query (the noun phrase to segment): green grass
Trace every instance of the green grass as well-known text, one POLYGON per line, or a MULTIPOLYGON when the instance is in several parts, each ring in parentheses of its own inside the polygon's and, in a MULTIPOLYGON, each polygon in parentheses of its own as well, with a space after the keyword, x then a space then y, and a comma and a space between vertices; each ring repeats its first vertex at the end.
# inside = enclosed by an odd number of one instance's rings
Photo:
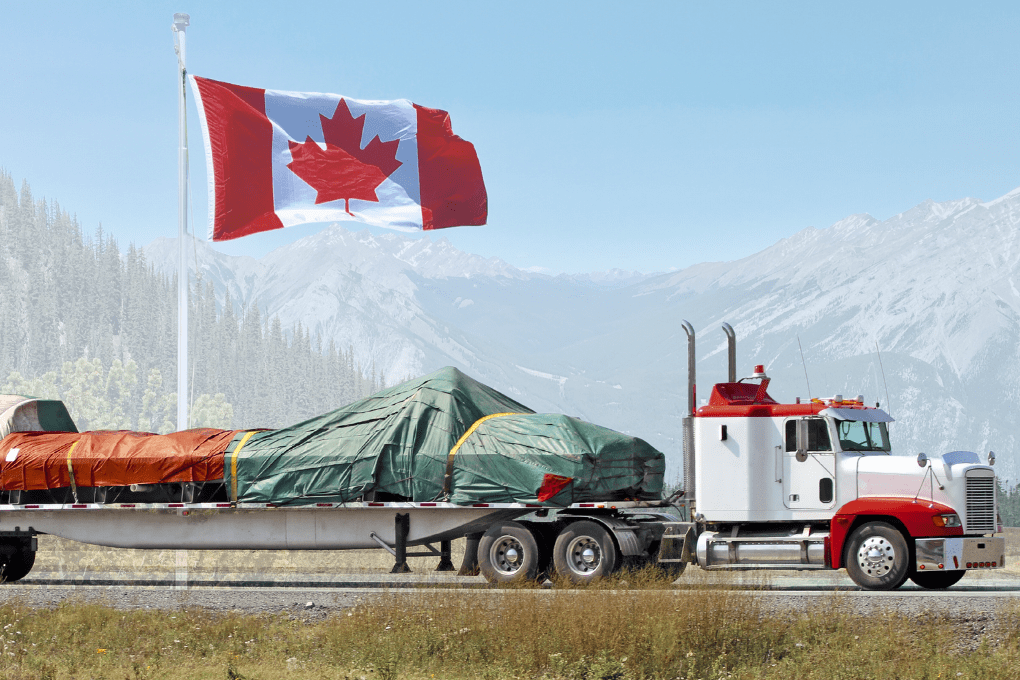
POLYGON ((483 592, 384 591, 363 605, 311 623, 282 616, 250 616, 209 613, 197 608, 178 611, 124 610, 80 602, 49 609, 32 609, 19 602, 0 606, 0 677, 15 679, 116 678, 215 678, 221 680, 284 678, 417 679, 448 678, 528 678, 554 680, 716 678, 1020 678, 1020 608, 1014 605, 992 614, 990 630, 975 643, 962 629, 967 622, 925 616, 911 619, 890 611, 866 617, 850 614, 846 596, 835 594, 804 611, 767 616, 763 591, 732 591, 712 586, 689 573, 673 588, 644 571, 592 589, 513 588, 483 592))

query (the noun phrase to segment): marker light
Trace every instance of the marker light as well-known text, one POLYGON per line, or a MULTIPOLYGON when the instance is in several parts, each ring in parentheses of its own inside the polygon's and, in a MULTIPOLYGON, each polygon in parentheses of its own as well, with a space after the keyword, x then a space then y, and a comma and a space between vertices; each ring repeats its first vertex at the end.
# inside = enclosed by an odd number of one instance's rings
POLYGON ((936 515, 931 518, 935 526, 940 527, 958 527, 963 526, 959 517, 956 513, 947 513, 949 514, 936 515))

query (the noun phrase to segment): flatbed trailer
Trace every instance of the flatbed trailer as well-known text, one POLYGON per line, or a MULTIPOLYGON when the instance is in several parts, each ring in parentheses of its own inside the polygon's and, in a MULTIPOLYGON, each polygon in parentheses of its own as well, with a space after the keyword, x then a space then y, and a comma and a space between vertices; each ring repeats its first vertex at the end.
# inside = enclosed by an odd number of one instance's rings
POLYGON ((573 582, 587 582, 604 576, 621 564, 617 556, 643 561, 654 560, 667 522, 676 518, 676 508, 664 502, 620 501, 601 503, 579 503, 556 509, 523 503, 479 503, 465 506, 442 502, 361 502, 282 506, 265 503, 94 503, 0 505, 0 553, 6 582, 26 577, 33 566, 38 534, 51 535, 83 543, 116 548, 214 550, 317 550, 384 549, 394 555, 393 573, 408 572, 407 557, 433 555, 440 558, 439 571, 452 571, 450 542, 463 537, 469 540, 461 573, 481 573, 492 582, 509 582, 524 578, 535 579, 549 574, 557 555, 556 543, 560 536, 569 532, 575 545, 562 545, 558 562, 573 582), (413 547, 424 547, 427 552, 408 553, 413 547))

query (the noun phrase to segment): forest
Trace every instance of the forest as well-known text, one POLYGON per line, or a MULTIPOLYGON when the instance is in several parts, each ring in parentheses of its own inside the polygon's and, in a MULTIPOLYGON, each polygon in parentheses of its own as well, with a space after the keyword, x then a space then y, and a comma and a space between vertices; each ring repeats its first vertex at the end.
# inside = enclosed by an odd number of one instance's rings
MULTIPOLYGON (((35 199, 26 180, 18 190, 10 173, 0 170, 0 343, 0 392, 64 400, 80 429, 135 429, 165 433, 176 429, 177 329, 177 278, 160 274, 135 243, 122 252, 116 238, 99 227, 87 235, 73 214, 51 200, 35 199)), ((256 306, 242 307, 229 298, 217 300, 211 284, 200 279, 189 281, 189 418, 191 427, 282 427, 331 410, 378 391, 386 380, 370 366, 363 366, 352 354, 299 326, 287 329, 256 306)))

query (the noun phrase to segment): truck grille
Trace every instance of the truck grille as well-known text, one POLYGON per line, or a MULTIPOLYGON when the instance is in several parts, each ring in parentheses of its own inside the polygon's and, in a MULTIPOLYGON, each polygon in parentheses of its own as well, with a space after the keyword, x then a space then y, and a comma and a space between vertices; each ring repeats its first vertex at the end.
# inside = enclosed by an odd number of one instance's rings
POLYGON ((964 523, 966 533, 994 533, 996 529, 995 490, 995 476, 978 476, 968 472, 966 479, 966 515, 964 523))

